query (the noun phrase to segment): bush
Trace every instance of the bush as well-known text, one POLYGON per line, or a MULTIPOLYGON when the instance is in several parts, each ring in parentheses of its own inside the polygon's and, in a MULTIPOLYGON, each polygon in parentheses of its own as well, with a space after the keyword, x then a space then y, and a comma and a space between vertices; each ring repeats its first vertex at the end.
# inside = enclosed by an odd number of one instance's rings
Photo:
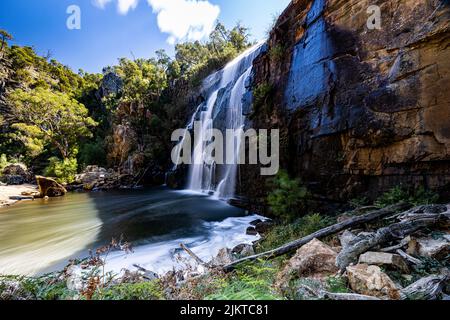
POLYGON ((0 176, 1 174, 1 173, 5 167, 9 164, 7 160, 7 158, 5 154, 2 154, 0 157, 0 176))
POLYGON ((86 167, 86 166, 95 164, 101 166, 105 166, 107 161, 106 160, 106 155, 107 153, 103 141, 99 140, 93 143, 87 143, 81 146, 80 151, 78 155, 78 162, 82 167, 86 167))
POLYGON ((278 62, 277 63, 282 61, 284 56, 285 56, 286 51, 283 45, 279 44, 277 44, 277 45, 271 48, 269 52, 270 57, 274 62, 278 62))
POLYGON ((45 170, 44 175, 54 177, 58 182, 63 183, 71 183, 75 180, 75 176, 77 173, 78 166, 76 158, 69 159, 65 159, 61 161, 58 157, 53 157, 49 159, 49 164, 45 170))
POLYGON ((280 171, 277 176, 270 181, 270 186, 273 190, 268 196, 268 203, 274 215, 285 220, 291 220, 297 216, 305 213, 307 205, 307 201, 309 197, 309 193, 306 187, 302 186, 300 179, 290 179, 288 173, 284 171, 280 171))
POLYGON ((306 236, 335 223, 333 218, 321 215, 316 213, 303 217, 292 223, 277 225, 266 234, 264 239, 259 244, 257 248, 258 253, 270 250, 280 246, 286 243, 306 236))
POLYGON ((431 204, 435 203, 439 200, 439 196, 432 191, 426 190, 422 187, 413 190, 409 190, 401 186, 396 186, 384 194, 375 201, 375 205, 381 208, 402 202, 407 202, 415 206, 422 205, 431 204))
POLYGON ((115 285, 110 287, 99 291, 94 294, 93 300, 163 300, 164 296, 160 285, 158 281, 154 281, 150 282, 134 283, 130 283, 115 285))
POLYGON ((210 295, 205 298, 207 300, 279 300, 283 298, 273 290, 273 285, 277 271, 270 262, 262 260, 257 260, 259 261, 243 264, 237 267, 236 272, 231 275, 220 287, 217 293, 210 295))

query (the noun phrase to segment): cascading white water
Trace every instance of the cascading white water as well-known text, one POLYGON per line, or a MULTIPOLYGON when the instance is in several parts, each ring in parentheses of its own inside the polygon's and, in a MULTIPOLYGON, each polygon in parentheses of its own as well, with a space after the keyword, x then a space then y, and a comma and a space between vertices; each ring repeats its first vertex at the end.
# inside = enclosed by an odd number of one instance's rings
POLYGON ((210 81, 218 77, 221 81, 217 81, 212 86, 208 83, 207 91, 210 92, 207 98, 206 104, 201 105, 192 119, 201 122, 194 145, 192 157, 193 164, 190 166, 188 182, 188 189, 195 191, 213 193, 220 198, 230 198, 234 196, 238 171, 238 166, 239 152, 241 144, 240 137, 235 137, 233 149, 234 164, 219 165, 214 163, 209 166, 206 162, 206 156, 205 149, 208 143, 204 141, 208 131, 213 128, 222 130, 225 137, 225 129, 233 129, 231 130, 243 129, 245 124, 245 117, 243 113, 243 97, 247 90, 246 83, 252 72, 253 61, 260 53, 263 43, 259 43, 246 51, 231 62, 222 70, 208 79, 210 81))

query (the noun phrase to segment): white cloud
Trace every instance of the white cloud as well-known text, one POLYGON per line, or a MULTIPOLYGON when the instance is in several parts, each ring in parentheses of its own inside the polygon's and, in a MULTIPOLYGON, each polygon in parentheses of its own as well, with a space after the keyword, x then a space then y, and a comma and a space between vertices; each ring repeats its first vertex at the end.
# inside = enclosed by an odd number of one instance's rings
POLYGON ((213 29, 216 21, 220 13, 220 7, 212 4, 208 1, 198 0, 147 0, 149 4, 157 15, 158 26, 161 32, 170 34, 167 40, 170 44, 185 40, 193 41, 202 39, 208 36, 213 29))
POLYGON ((120 14, 126 15, 130 9, 134 10, 137 7, 139 0, 118 0, 118 10, 120 14))
POLYGON ((112 1, 113 0, 93 0, 94 5, 95 5, 100 8, 103 9, 104 9, 106 5, 112 1))
MULTIPOLYGON (((137 6, 139 2, 139 0, 117 0, 117 9, 120 14, 125 15, 131 10, 134 10, 137 6)), ((94 4, 95 5, 100 8, 104 9, 106 5, 113 1, 111 0, 93 0, 94 4)))

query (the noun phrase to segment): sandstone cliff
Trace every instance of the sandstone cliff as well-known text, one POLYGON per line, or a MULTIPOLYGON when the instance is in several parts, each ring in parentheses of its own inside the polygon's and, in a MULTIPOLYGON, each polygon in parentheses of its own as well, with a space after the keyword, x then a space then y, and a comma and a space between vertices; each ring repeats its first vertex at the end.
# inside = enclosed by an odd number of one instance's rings
MULTIPOLYGON (((294 174, 301 177, 313 191, 333 200, 344 200, 366 194, 371 198, 395 185, 424 186, 448 193, 450 185, 450 3, 439 0, 294 0, 280 17, 271 33, 267 52, 255 61, 254 88, 265 88, 265 97, 254 97, 253 108, 248 125, 257 128, 282 128, 282 164, 294 174), (381 29, 370 30, 366 24, 371 15, 367 10, 373 4, 381 9, 381 29)), ((241 168, 238 191, 256 202, 261 202, 265 197, 264 179, 259 176, 259 169, 250 166, 241 168)))

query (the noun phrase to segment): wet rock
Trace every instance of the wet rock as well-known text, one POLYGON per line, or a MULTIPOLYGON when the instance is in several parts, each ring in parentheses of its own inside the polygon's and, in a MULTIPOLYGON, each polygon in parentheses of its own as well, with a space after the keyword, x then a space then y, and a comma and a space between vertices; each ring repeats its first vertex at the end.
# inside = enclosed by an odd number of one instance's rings
POLYGON ((248 227, 246 231, 246 234, 249 235, 254 236, 258 235, 258 233, 255 227, 248 227))
POLYGON ((400 299, 400 294, 399 289, 395 283, 377 266, 364 264, 357 264, 359 265, 347 267, 347 273, 349 284, 352 290, 360 294, 382 298, 387 296, 391 299, 400 299))
POLYGON ((255 227, 256 231, 260 234, 264 234, 268 232, 273 226, 274 225, 273 221, 269 220, 265 220, 267 221, 263 221, 256 224, 255 227))
POLYGON ((257 219, 255 220, 251 222, 250 221, 250 225, 254 226, 259 225, 257 224, 264 222, 260 219, 257 219))
POLYGON ((408 265, 404 259, 400 255, 387 253, 375 252, 366 252, 360 256, 359 260, 359 264, 363 264, 372 265, 382 266, 390 268, 394 268, 406 273, 408 273, 409 269, 408 265))
POLYGON ((282 271, 277 276, 277 286, 282 288, 287 285, 293 276, 302 277, 322 278, 336 273, 338 269, 335 264, 337 253, 332 248, 318 240, 315 239, 298 249, 295 255, 289 261, 282 271))
POLYGON ((436 239, 432 238, 425 238, 413 239, 409 242, 408 247, 407 253, 414 256, 420 256, 437 259, 442 259, 450 254, 450 241, 445 237, 436 239))
POLYGON ((57 197, 64 196, 67 192, 67 190, 60 184, 53 179, 40 176, 36 176, 36 180, 39 188, 40 197, 57 197))

